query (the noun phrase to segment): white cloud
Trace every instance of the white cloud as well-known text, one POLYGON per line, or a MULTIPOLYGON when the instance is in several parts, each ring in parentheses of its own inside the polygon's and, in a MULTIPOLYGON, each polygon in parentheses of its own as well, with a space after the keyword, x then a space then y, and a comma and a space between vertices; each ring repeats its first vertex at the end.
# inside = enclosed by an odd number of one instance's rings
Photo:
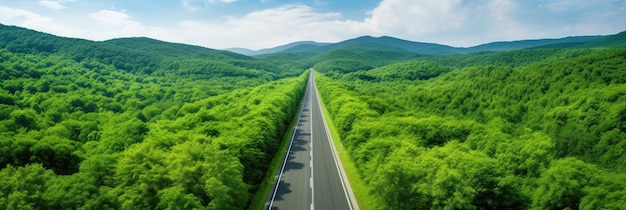
POLYGON ((40 0, 39 2, 38 0, 39 5, 43 6, 48 8, 57 10, 66 9, 67 7, 62 4, 68 2, 73 2, 76 0, 40 0))
POLYGON ((316 12, 314 8, 304 5, 287 5, 277 8, 253 12, 241 17, 231 17, 224 21, 214 22, 208 22, 196 21, 188 30, 194 29, 207 30, 221 28, 217 31, 212 31, 207 40, 227 40, 220 43, 207 43, 203 45, 223 47, 246 45, 253 48, 269 47, 294 41, 305 40, 328 41, 334 42, 365 35, 372 35, 376 36, 389 35, 418 41, 435 42, 460 46, 465 46, 481 42, 480 38, 495 32, 500 34, 487 38, 521 37, 527 33, 524 28, 512 18, 508 14, 518 8, 513 0, 503 0, 474 2, 461 0, 439 1, 391 0, 384 0, 376 8, 369 12, 370 17, 362 20, 345 20, 340 13, 326 13, 316 12), (255 42, 250 42, 250 37, 254 37, 255 42), (223 37, 216 34, 229 34, 223 37))
POLYGON ((372 17, 365 20, 365 24, 368 24, 383 33, 389 33, 401 31, 406 34, 425 33, 429 33, 437 31, 457 29, 462 26, 461 24, 467 16, 467 12, 457 7, 461 0, 445 1, 429 1, 417 3, 415 1, 397 0, 385 0, 380 3, 380 5, 371 12, 372 17))
MULTIPOLYGON (((379 5, 368 13, 369 17, 362 20, 345 20, 340 13, 318 12, 312 7, 301 4, 294 4, 252 12, 243 16, 233 16, 215 20, 181 20, 176 33, 159 34, 157 38, 165 39, 171 41, 190 43, 216 48, 241 47, 256 49, 271 47, 296 41, 307 40, 334 42, 365 35, 388 35, 421 42, 432 42, 457 46, 470 46, 495 41, 561 37, 573 35, 599 34, 603 31, 614 31, 618 21, 624 21, 625 15, 617 11, 599 14, 583 13, 572 14, 578 18, 554 18, 557 12, 545 8, 540 10, 542 3, 510 0, 448 0, 444 1, 434 0, 382 0, 379 5), (576 20, 576 23, 567 23, 566 20, 576 20)), ((599 11, 606 11, 611 9, 599 9, 599 11)), ((581 8, 575 5, 569 8, 581 8)))
POLYGON ((90 17, 94 20, 91 24, 88 30, 92 32, 91 39, 102 40, 121 37, 152 36, 161 33, 163 29, 156 27, 149 27, 135 20, 133 20, 131 16, 122 11, 106 10, 102 10, 90 14, 90 17))
POLYGON ((212 5, 220 3, 231 3, 239 1, 237 0, 181 0, 182 3, 184 8, 191 11, 196 11, 208 5, 212 5))
MULTIPOLYGON (((167 25, 160 22, 146 22, 134 18, 132 13, 108 9, 96 11, 80 11, 69 9, 65 18, 56 20, 57 16, 46 16, 45 10, 37 13, 31 11, 0 6, 0 21, 4 24, 12 24, 60 35, 98 40, 134 36, 146 36, 167 41, 187 43, 214 48, 243 47, 254 49, 271 47, 296 41, 309 40, 328 42, 335 42, 365 35, 381 36, 386 35, 422 42, 432 42, 457 46, 470 46, 493 41, 559 37, 576 35, 609 34, 625 30, 623 23, 626 23, 626 1, 599 0, 591 4, 583 0, 557 0, 553 1, 535 0, 520 1, 512 0, 382 0, 377 6, 367 13, 368 17, 361 20, 348 20, 338 12, 320 12, 311 6, 302 4, 291 4, 273 8, 259 10, 240 16, 224 16, 199 19, 197 15, 187 19, 176 19, 172 17, 167 25)), ((208 5, 235 2, 234 0, 180 0, 187 9, 195 7, 199 9, 208 5)), ((54 0, 62 6, 67 0, 54 0)))
POLYGON ((66 7, 62 5, 61 6, 61 2, 55 1, 43 0, 38 2, 41 6, 48 7, 48 8, 60 10, 61 9, 66 9, 66 7))
POLYGON ((10 8, 11 7, 4 7, 0 6, 0 19, 4 22, 12 22, 17 19, 24 20, 45 20, 47 21, 51 18, 47 18, 40 15, 26 10, 10 8))
POLYGON ((361 22, 370 31, 363 31, 373 34, 385 34, 418 41, 433 42, 457 46, 470 46, 493 41, 561 37, 565 36, 599 34, 603 31, 618 31, 626 29, 616 21, 626 22, 625 7, 626 1, 619 1, 605 0, 599 1, 571 0, 546 1, 540 0, 517 1, 513 0, 384 0, 368 14, 372 15, 361 22), (621 4, 617 8, 614 4, 621 4), (598 10, 603 13, 597 14, 598 10))
POLYGON ((206 46, 211 46, 215 48, 224 48, 236 46, 241 46, 258 49, 259 48, 274 46, 304 39, 313 40, 323 40, 335 35, 324 28, 316 29, 323 23, 331 23, 342 17, 339 13, 319 13, 314 11, 311 7, 300 4, 295 5, 286 5, 276 8, 256 11, 240 17, 226 17, 222 19, 209 21, 187 20, 180 22, 180 28, 176 38, 167 40, 189 42, 206 46))
POLYGON ((546 3, 545 7, 551 11, 551 12, 558 13, 562 13, 570 11, 576 11, 588 9, 593 7, 596 2, 591 1, 579 0, 555 0, 557 1, 553 1, 546 3))
POLYGON ((190 11, 195 11, 201 8, 198 4, 197 6, 197 1, 195 0, 182 0, 183 7, 190 11))
POLYGON ((100 11, 93 13, 90 14, 91 17, 99 22, 107 24, 118 25, 133 24, 138 24, 140 23, 134 21, 129 18, 131 17, 123 12, 110 10, 100 10, 100 11))
POLYGON ((371 17, 364 20, 364 24, 372 28, 372 32, 398 36, 402 38, 426 42, 434 42, 459 46, 465 46, 479 43, 481 38, 495 39, 499 38, 524 35, 524 28, 511 16, 518 7, 514 0, 495 0, 491 1, 485 0, 472 1, 464 0, 432 1, 390 0, 383 0, 379 6, 370 12, 371 17))
POLYGON ((295 41, 308 40, 334 42, 365 35, 372 35, 376 36, 387 35, 418 41, 443 43, 458 46, 467 46, 489 41, 522 38, 529 33, 527 29, 509 14, 520 7, 512 0, 499 0, 491 1, 483 0, 475 2, 464 0, 435 1, 393 0, 384 0, 376 8, 369 12, 370 17, 362 20, 345 20, 340 13, 328 13, 318 12, 313 8, 304 4, 286 5, 280 7, 252 12, 244 16, 209 21, 195 20, 181 21, 179 32, 173 41, 192 43, 217 48, 223 48, 240 46, 256 49, 270 47, 295 41))
POLYGON ((241 18, 231 18, 230 23, 254 22, 254 24, 263 24, 267 26, 277 26, 274 24, 286 24, 295 25, 328 20, 334 20, 341 17, 341 13, 316 13, 311 7, 304 5, 285 5, 274 9, 270 9, 252 12, 241 18))
MULTIPOLYGON (((60 32, 69 29, 66 26, 56 23, 53 18, 49 17, 36 13, 26 10, 0 6, 0 22, 4 24, 13 25, 24 27, 47 32, 50 33, 60 32)), ((63 34, 61 33, 55 33, 58 34, 63 34)))

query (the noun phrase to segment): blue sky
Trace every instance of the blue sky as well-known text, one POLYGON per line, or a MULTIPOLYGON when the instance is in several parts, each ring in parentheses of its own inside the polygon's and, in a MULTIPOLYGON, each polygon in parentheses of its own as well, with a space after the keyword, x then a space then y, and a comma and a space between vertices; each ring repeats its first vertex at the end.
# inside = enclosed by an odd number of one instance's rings
POLYGON ((580 35, 600 35, 613 34, 626 30, 626 0, 383 0, 100 0, 0 0, 0 24, 15 25, 66 37, 82 38, 100 41, 114 38, 143 36, 167 41, 191 44, 220 49, 235 47, 255 49, 267 48, 298 41, 309 40, 323 42, 336 42, 365 35, 378 36, 392 36, 413 41, 430 42, 462 47, 472 46, 488 42, 560 37, 580 35))

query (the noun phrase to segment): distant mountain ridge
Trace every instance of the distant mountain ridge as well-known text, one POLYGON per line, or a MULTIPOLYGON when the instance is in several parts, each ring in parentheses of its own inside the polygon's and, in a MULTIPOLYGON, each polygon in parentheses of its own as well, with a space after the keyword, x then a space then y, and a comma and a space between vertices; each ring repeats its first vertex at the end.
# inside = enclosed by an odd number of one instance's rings
POLYGON ((334 44, 320 47, 315 50, 317 52, 324 52, 344 48, 354 48, 361 49, 365 48, 370 50, 374 49, 392 51, 398 51, 396 50, 405 51, 410 53, 423 54, 448 54, 455 49, 454 48, 446 45, 431 43, 414 42, 410 41, 387 36, 378 37, 366 36, 356 38, 344 41, 334 44))
POLYGON ((158 53, 159 55, 180 56, 199 55, 217 57, 245 59, 251 59, 250 57, 228 51, 218 50, 197 46, 178 43, 167 42, 150 38, 142 37, 119 38, 103 41, 95 41, 83 39, 62 37, 21 27, 0 24, 0 48, 6 48, 13 52, 28 53, 66 53, 81 57, 89 56, 92 52, 105 53, 115 54, 121 51, 144 55, 158 53))
POLYGON ((103 41, 94 41, 83 39, 67 38, 20 27, 4 25, 0 24, 0 50, 5 50, 12 53, 16 53, 40 55, 55 55, 78 62, 87 62, 93 60, 113 66, 117 69, 146 74, 172 72, 183 74, 209 74, 223 76, 235 75, 234 74, 253 77, 257 75, 257 71, 266 72, 270 74, 281 74, 288 71, 273 63, 229 51, 218 50, 197 46, 178 43, 174 43, 143 37, 120 38, 103 41), (181 63, 192 66, 181 68, 181 63))
MULTIPOLYGON (((22 36, 14 36, 21 33, 36 38, 26 46, 22 46, 16 42, 8 47, 18 52, 24 51, 45 52, 74 51, 77 45, 91 46, 96 43, 101 43, 109 47, 122 47, 132 51, 142 48, 143 52, 154 51, 173 56, 200 55, 210 55, 214 57, 222 56, 232 58, 244 59, 248 56, 255 56, 279 53, 293 53, 320 54, 336 50, 345 50, 354 52, 385 53, 401 53, 423 55, 444 55, 480 52, 488 52, 516 50, 535 48, 605 48, 626 45, 626 31, 611 35, 581 36, 530 40, 506 41, 493 42, 465 48, 432 43, 410 41, 388 36, 375 37, 369 36, 363 36, 335 43, 325 43, 310 41, 299 41, 271 48, 256 50, 251 50, 243 48, 234 48, 219 50, 198 46, 176 43, 172 43, 144 37, 118 38, 105 41, 94 41, 83 39, 61 37, 41 32, 31 34, 32 30, 14 26, 8 26, 0 24, 0 47, 22 36), (1 36, 6 31, 20 31, 11 35, 1 36)), ((77 53, 79 57, 84 56, 77 53)))
POLYGON ((119 38, 103 41, 105 43, 132 50, 140 49, 144 51, 177 57, 183 56, 198 55, 214 57, 217 56, 225 56, 230 58, 245 59, 250 59, 250 57, 243 55, 245 54, 231 52, 231 51, 211 49, 199 46, 168 42, 145 37, 131 37, 129 38, 119 38))
POLYGON ((302 48, 302 46, 310 46, 317 47, 327 45, 331 43, 323 43, 311 41, 297 41, 299 42, 288 43, 290 44, 281 45, 276 47, 263 49, 259 50, 252 50, 244 48, 231 48, 225 49, 225 50, 250 56, 256 55, 269 54, 276 53, 288 50, 297 47, 302 48))
POLYGON ((562 38, 552 39, 521 40, 517 41, 507 41, 493 42, 479 45, 465 49, 469 52, 492 51, 496 51, 517 50, 522 49, 533 48, 543 46, 553 46, 561 44, 570 43, 587 43, 597 41, 605 37, 606 36, 596 36, 575 36, 562 38))
POLYGON ((470 47, 455 47, 433 43, 416 42, 388 36, 375 37, 369 36, 364 36, 335 43, 318 43, 309 41, 301 42, 297 42, 272 48, 255 51, 242 48, 230 49, 226 49, 228 50, 250 56, 277 53, 300 53, 304 52, 313 53, 322 53, 338 49, 355 50, 363 50, 400 51, 410 53, 426 55, 443 55, 493 51, 500 51, 517 50, 533 48, 547 48, 545 47, 558 48, 587 47, 612 47, 617 45, 626 44, 626 31, 618 34, 612 35, 580 36, 573 36, 561 38, 552 38, 528 40, 490 42, 490 43, 483 44, 470 47))

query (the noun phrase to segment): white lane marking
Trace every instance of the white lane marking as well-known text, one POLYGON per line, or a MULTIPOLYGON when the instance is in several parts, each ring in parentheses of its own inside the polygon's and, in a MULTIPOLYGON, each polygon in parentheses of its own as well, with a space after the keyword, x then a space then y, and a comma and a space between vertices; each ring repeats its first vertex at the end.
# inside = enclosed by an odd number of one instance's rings
POLYGON ((288 160, 293 141, 297 132, 297 125, 299 124, 304 108, 305 101, 304 100, 307 95, 308 95, 306 91, 304 98, 303 96, 303 101, 301 105, 300 112, 297 119, 296 124, 292 133, 292 136, 285 155, 281 168, 278 179, 275 186, 271 201, 270 202, 269 209, 271 209, 273 205, 282 176, 284 172, 285 167, 288 160))
MULTIPOLYGON (((320 115, 322 119, 324 125, 324 129, 326 134, 328 138, 329 144, 335 163, 344 192, 344 194, 346 197, 350 209, 353 209, 351 202, 350 196, 349 196, 342 176, 341 171, 338 165, 338 161, 337 156, 333 147, 334 143, 332 142, 332 138, 330 135, 328 125, 323 115, 323 113, 321 109, 321 103, 319 99, 319 93, 318 93, 316 88, 314 90, 317 100, 318 108, 320 112, 320 115)), ((316 87, 314 79, 312 84, 316 87)))
MULTIPOLYGON (((312 123, 313 125, 312 118, 312 108, 310 103, 309 106, 309 114, 310 134, 310 159, 311 179, 310 183, 311 189, 311 210, 314 210, 314 189, 313 162, 313 129, 312 123)), ((312 99, 312 96, 309 90, 309 103, 312 99)), ((310 77, 310 82, 314 82, 314 81, 312 77, 310 77)), ((316 86, 313 86, 313 90, 314 88, 316 86)))

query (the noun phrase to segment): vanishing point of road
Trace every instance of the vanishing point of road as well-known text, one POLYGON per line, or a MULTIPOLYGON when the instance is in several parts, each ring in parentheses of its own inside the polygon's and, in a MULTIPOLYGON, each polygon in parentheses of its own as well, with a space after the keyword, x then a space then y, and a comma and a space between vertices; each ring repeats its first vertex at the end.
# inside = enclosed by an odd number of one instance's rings
POLYGON ((303 104, 302 109, 282 166, 278 174, 278 178, 272 193, 270 193, 269 204, 266 204, 266 208, 287 210, 316 209, 333 210, 358 209, 357 205, 342 167, 336 151, 332 145, 330 135, 320 107, 319 96, 316 89, 311 69, 303 104))

